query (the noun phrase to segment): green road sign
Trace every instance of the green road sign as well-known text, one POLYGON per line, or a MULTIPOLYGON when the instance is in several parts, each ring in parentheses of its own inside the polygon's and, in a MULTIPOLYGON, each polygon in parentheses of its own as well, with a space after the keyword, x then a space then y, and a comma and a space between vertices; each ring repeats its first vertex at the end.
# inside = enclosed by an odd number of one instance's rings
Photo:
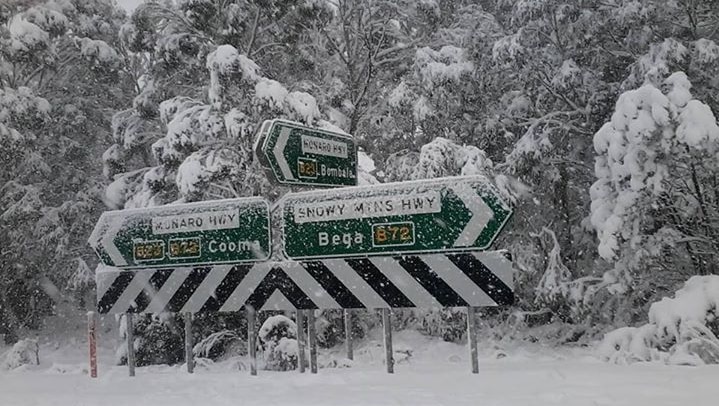
POLYGON ((264 166, 270 169, 274 177, 279 183, 311 186, 325 186, 336 187, 357 185, 357 157, 356 146, 353 139, 347 135, 304 126, 300 124, 283 120, 272 120, 263 123, 256 145, 257 154, 264 166))
POLYGON ((122 268, 149 268, 171 266, 252 262, 268 260, 271 253, 270 220, 268 203, 263 198, 243 198, 154 207, 149 208, 109 211, 102 214, 88 241, 104 264, 122 268))
POLYGON ((470 249, 488 249, 512 214, 512 209, 499 195, 495 188, 484 177, 473 176, 395 183, 342 189, 294 193, 287 194, 282 200, 283 232, 285 255, 291 259, 311 259, 376 255, 463 251, 470 249))

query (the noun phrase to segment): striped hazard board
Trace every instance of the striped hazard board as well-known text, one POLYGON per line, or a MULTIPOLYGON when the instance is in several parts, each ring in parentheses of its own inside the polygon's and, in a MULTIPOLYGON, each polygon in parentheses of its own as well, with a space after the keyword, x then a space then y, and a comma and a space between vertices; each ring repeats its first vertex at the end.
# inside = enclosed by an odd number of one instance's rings
POLYGON ((319 260, 302 262, 289 261, 248 264, 139 270, 128 271, 111 268, 96 272, 98 307, 99 313, 232 312, 247 306, 260 310, 330 309, 440 307, 493 306, 513 304, 513 265, 500 251, 462 253, 319 260))

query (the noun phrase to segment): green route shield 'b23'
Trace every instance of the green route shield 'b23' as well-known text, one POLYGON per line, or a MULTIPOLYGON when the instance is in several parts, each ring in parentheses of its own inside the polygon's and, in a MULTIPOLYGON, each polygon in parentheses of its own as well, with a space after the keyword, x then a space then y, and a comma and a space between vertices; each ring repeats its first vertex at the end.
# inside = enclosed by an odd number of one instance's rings
POLYGON ((154 207, 148 208, 111 211, 103 213, 88 241, 104 264, 121 268, 150 268, 170 266, 254 262, 267 260, 271 253, 269 205, 263 198, 243 198, 154 207))
POLYGON ((282 200, 284 254, 291 259, 311 259, 389 254, 410 254, 488 249, 512 214, 512 208, 503 201, 496 189, 483 177, 469 176, 377 185, 331 190, 287 194, 282 200))
POLYGON ((274 178, 281 184, 289 184, 311 186, 322 186, 339 187, 357 185, 357 154, 355 142, 351 137, 347 135, 304 126, 300 124, 288 121, 276 119, 263 123, 256 147, 258 157, 264 166, 270 169, 274 178))

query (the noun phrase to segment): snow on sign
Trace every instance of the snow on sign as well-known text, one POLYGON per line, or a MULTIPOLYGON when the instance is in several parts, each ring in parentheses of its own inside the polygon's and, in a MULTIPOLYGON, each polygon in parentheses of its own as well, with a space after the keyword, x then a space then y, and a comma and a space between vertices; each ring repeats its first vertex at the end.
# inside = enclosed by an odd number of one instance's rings
POLYGON ((299 262, 292 261, 201 267, 186 267, 135 272, 113 269, 97 272, 96 277, 98 311, 102 313, 219 312, 235 312, 248 305, 260 310, 384 308, 494 306, 513 304, 513 264, 499 251, 454 253, 396 257, 380 257, 299 262))
POLYGON ((329 186, 336 187, 357 185, 357 157, 356 146, 352 138, 347 135, 304 126, 300 124, 282 120, 265 121, 262 125, 256 146, 257 154, 264 166, 269 168, 278 183, 312 186, 329 186))
POLYGON ((287 194, 282 200, 283 210, 283 243, 286 256, 292 259, 309 259, 374 255, 464 251, 474 249, 483 250, 489 248, 512 214, 510 206, 502 200, 495 188, 484 177, 468 176, 385 184, 335 190, 294 193, 287 194))
POLYGON ((269 205, 263 198, 243 198, 136 209, 112 211, 103 213, 88 241, 104 264, 121 268, 149 268, 182 265, 236 263, 262 261, 268 259, 271 253, 269 205))

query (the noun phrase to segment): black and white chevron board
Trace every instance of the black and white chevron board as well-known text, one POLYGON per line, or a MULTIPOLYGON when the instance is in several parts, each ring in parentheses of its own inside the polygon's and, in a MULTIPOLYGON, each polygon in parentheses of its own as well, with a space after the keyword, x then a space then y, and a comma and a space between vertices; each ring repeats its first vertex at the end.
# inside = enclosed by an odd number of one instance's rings
POLYGON ((96 273, 98 307, 99 313, 232 312, 250 306, 258 310, 397 308, 428 307, 474 307, 508 305, 514 303, 512 262, 501 251, 478 251, 461 253, 318 260, 301 262, 291 261, 197 267, 180 267, 164 269, 126 270, 107 268, 96 273))

